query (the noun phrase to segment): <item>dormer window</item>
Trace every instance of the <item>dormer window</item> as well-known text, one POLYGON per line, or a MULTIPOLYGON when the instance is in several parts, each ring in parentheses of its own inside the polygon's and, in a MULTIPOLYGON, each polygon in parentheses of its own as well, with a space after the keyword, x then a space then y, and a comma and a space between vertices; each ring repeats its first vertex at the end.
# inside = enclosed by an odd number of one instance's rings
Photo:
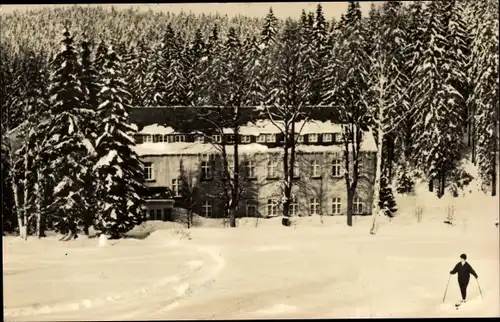
POLYGON ((266 137, 266 142, 271 143, 277 142, 276 141, 276 135, 274 134, 267 134, 266 137))
POLYGON ((202 135, 198 135, 197 137, 196 135, 195 142, 200 143, 204 143, 205 141, 205 137, 202 135))
POLYGON ((251 141, 251 137, 248 135, 244 135, 240 138, 242 138, 241 141, 243 143, 250 143, 251 141))
POLYGON ((333 135, 330 133, 326 133, 324 134, 323 135, 323 142, 330 143, 328 142, 332 142, 333 138, 333 135))
POLYGON ((310 143, 314 143, 318 142, 318 134, 309 134, 308 136, 308 140, 310 143))
POLYGON ((296 142, 299 143, 303 143, 304 141, 304 136, 302 135, 296 135, 296 142))
POLYGON ((146 143, 150 143, 154 140, 152 140, 152 136, 148 134, 149 135, 143 135, 143 142, 146 143))
POLYGON ((258 136, 257 141, 259 143, 265 143, 266 141, 266 135, 262 134, 258 136))
POLYGON ((175 135, 174 138, 174 142, 185 142, 186 140, 186 139, 185 135, 175 135))
POLYGON ((212 135, 212 140, 217 143, 221 143, 222 141, 221 135, 212 135))

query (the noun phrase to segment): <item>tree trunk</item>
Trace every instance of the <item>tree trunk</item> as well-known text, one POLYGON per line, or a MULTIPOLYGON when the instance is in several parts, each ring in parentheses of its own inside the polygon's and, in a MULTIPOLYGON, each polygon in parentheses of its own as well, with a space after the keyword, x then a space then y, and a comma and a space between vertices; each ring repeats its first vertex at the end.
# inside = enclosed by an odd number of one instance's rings
POLYGON ((235 135, 234 144, 233 167, 233 178, 232 191, 231 200, 232 198, 230 213, 230 227, 236 227, 236 211, 239 201, 240 190, 239 177, 239 161, 238 152, 239 146, 238 141, 239 133, 238 118, 239 120, 238 114, 239 112, 237 107, 235 111, 234 137, 235 135))
POLYGON ((476 165, 476 142, 475 123, 475 119, 473 118, 471 119, 472 131, 471 129, 472 135, 472 145, 471 156, 471 160, 474 165, 476 165))
POLYGON ((290 130, 285 122, 285 132, 284 134, 285 144, 283 161, 284 169, 284 192, 283 215, 282 224, 285 226, 290 226, 290 216, 289 211, 291 200, 291 183, 290 170, 292 170, 293 164, 291 164, 291 159, 293 158, 294 150, 294 144, 290 145, 290 132, 291 130, 294 136, 294 125, 292 120, 292 129, 290 130), (291 146, 291 152, 288 151, 291 146))
POLYGON ((387 139, 388 147, 388 152, 387 169, 387 173, 389 182, 392 182, 393 170, 394 150, 395 148, 394 143, 394 139, 393 135, 388 135, 388 141, 387 139))
POLYGON ((353 203, 354 191, 351 190, 353 189, 348 189, 347 194, 347 224, 348 226, 352 226, 353 224, 353 212, 352 214, 353 207, 353 203))
POLYGON ((433 192, 434 188, 434 179, 430 178, 432 179, 429 179, 428 188, 429 188, 429 192, 433 192))
POLYGON ((492 172, 492 189, 491 196, 496 196, 497 192, 497 183, 496 176, 497 178, 496 164, 492 172))
POLYGON ((441 170, 439 176, 439 182, 438 193, 438 197, 440 198, 444 195, 445 189, 445 175, 446 175, 444 170, 441 170))
POLYGON ((41 211, 42 195, 41 187, 42 183, 42 178, 39 170, 36 171, 37 179, 35 185, 35 209, 37 222, 36 223, 36 234, 39 238, 44 236, 45 235, 43 230, 44 228, 42 224, 43 220, 41 211))
POLYGON ((377 210, 379 202, 380 196, 379 192, 380 188, 381 171, 381 167, 382 149, 381 149, 383 141, 383 134, 381 129, 381 125, 379 123, 379 129, 377 137, 377 146, 378 146, 376 158, 375 177, 375 181, 374 185, 372 203, 371 210, 373 218, 373 223, 370 232, 373 236, 376 232, 375 228, 376 226, 377 214, 377 210))

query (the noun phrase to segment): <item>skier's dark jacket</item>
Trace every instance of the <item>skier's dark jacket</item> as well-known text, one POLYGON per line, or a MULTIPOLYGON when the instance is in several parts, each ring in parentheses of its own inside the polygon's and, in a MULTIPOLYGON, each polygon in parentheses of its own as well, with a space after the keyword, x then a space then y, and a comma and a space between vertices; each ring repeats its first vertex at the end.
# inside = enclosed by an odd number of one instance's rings
POLYGON ((471 266, 466 261, 464 265, 460 262, 456 264, 456 265, 452 271, 450 271, 450 274, 454 274, 458 273, 458 277, 459 283, 464 284, 468 284, 470 277, 471 273, 475 278, 478 278, 478 276, 471 266))

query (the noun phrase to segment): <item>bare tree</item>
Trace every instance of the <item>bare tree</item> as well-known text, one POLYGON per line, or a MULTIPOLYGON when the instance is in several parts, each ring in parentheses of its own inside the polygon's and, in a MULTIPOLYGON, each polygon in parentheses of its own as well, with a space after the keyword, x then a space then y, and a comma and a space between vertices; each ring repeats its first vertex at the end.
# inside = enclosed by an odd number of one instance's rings
POLYGON ((308 118, 311 106, 307 105, 309 98, 309 93, 311 80, 310 76, 302 72, 308 58, 308 54, 304 48, 302 31, 299 25, 291 20, 287 20, 282 38, 275 53, 277 61, 272 77, 266 84, 271 95, 270 104, 264 104, 265 113, 283 137, 283 167, 284 177, 282 181, 282 194, 281 203, 283 207, 283 225, 290 226, 289 211, 291 199, 292 186, 294 185, 293 176, 296 153, 297 138, 308 118), (299 120, 303 121, 301 129, 296 129, 296 125, 299 120))

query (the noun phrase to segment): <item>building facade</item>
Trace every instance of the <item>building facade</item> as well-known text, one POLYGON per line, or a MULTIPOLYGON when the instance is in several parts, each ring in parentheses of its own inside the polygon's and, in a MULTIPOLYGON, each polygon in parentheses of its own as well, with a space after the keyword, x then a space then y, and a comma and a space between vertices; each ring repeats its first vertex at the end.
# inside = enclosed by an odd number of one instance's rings
MULTIPOLYGON (((234 141, 238 140, 239 146, 238 150, 242 195, 236 212, 239 217, 251 216, 270 217, 282 215, 281 200, 283 181, 283 137, 279 124, 264 119, 241 126, 238 137, 229 129, 225 129, 221 132, 208 134, 197 131, 177 131, 168 126, 155 124, 144 125, 137 134, 135 150, 144 164, 146 185, 151 188, 169 190, 176 207, 185 208, 190 207, 193 212, 206 217, 222 217, 224 213, 224 206, 222 202, 223 182, 222 149, 226 151, 230 174, 233 174, 234 141)), ((344 157, 344 145, 341 126, 330 122, 310 121, 304 124, 298 122, 295 127, 301 131, 295 135, 297 143, 292 193, 293 197, 290 212, 292 216, 333 215, 345 215, 347 206, 347 193, 344 172, 353 170, 352 163, 346 171, 344 157)), ((375 173, 376 147, 372 132, 364 131, 361 146, 358 188, 354 200, 354 214, 370 215, 375 173)), ((159 202, 147 204, 149 213, 154 215, 162 208, 166 208, 159 202)))

